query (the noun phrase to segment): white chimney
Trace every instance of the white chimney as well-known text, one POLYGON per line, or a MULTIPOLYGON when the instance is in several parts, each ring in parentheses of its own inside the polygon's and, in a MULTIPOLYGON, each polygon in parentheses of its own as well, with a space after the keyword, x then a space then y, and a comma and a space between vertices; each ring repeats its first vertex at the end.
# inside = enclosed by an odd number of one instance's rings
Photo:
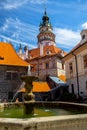
POLYGON ((40 56, 43 56, 44 52, 44 49, 43 44, 40 43, 40 56))

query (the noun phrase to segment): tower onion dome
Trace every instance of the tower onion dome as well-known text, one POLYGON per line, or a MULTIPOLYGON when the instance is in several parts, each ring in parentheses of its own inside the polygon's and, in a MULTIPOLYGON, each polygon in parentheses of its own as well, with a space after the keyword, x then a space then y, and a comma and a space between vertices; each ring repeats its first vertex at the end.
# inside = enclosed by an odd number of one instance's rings
POLYGON ((48 18, 47 14, 45 10, 44 15, 42 19, 43 21, 43 25, 47 25, 45 24, 49 23, 49 16, 48 18))
POLYGON ((44 16, 42 18, 42 23, 41 21, 40 26, 48 26, 52 28, 52 26, 50 22, 49 21, 49 16, 48 18, 47 13, 45 9, 44 16))
POLYGON ((39 30, 40 31, 38 35, 37 36, 38 40, 38 44, 39 44, 43 41, 45 46, 46 45, 47 45, 49 41, 49 44, 53 45, 51 44, 55 45, 55 34, 53 33, 53 29, 51 23, 49 21, 49 17, 47 16, 46 9, 42 18, 42 22, 40 23, 39 30))

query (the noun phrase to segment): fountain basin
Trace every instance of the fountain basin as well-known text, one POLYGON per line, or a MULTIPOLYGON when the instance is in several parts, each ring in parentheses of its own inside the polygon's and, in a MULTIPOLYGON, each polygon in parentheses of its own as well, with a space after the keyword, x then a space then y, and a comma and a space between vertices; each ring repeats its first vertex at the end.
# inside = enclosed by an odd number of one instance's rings
MULTIPOLYGON (((87 105, 85 104, 70 103, 56 102, 50 102, 48 103, 49 102, 45 103, 44 102, 45 106, 54 107, 65 107, 66 109, 66 105, 69 109, 69 107, 75 109, 75 108, 79 110, 80 108, 80 110, 85 112, 85 114, 68 115, 67 117, 67 115, 57 116, 46 117, 30 118, 21 119, 13 118, 0 118, 0 130, 20 130, 18 129, 23 130, 44 130, 42 129, 47 130, 67 130, 65 129, 70 130, 86 130, 87 128, 87 105)), ((11 107, 18 105, 23 105, 22 103, 16 104, 18 103, 14 104, 13 103, 11 104, 4 104, 5 107, 11 107)), ((39 102, 35 104, 37 105, 35 106, 40 106, 43 104, 39 102)))

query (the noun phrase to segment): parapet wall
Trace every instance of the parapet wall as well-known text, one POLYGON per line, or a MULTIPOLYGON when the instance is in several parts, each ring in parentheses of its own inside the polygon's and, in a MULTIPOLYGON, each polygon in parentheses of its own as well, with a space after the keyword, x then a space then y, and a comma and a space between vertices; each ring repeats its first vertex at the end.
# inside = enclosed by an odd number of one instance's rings
POLYGON ((28 119, 12 119, 0 118, 0 130, 87 130, 87 114, 83 114, 81 115, 75 115, 63 116, 49 117, 51 118, 47 117, 34 118, 28 119))
MULTIPOLYGON (((28 119, 24 119, 8 118, 0 118, 0 130, 87 130, 87 114, 78 114, 76 115, 60 116, 44 117, 32 118, 28 119)), ((79 106, 81 109, 83 105, 83 108, 87 109, 87 105, 83 104, 66 103, 60 102, 59 103, 57 102, 55 103, 54 101, 54 106, 56 105, 57 108, 59 105, 59 104, 63 104, 61 105, 66 107, 66 106, 70 107, 68 106, 72 107, 70 106, 76 107, 77 105, 79 109, 79 106)), ((52 105, 53 107, 53 103, 47 103, 48 105, 52 105)), ((40 105, 41 105, 41 103, 37 103, 40 105)), ((21 106, 21 103, 20 104, 21 106)))

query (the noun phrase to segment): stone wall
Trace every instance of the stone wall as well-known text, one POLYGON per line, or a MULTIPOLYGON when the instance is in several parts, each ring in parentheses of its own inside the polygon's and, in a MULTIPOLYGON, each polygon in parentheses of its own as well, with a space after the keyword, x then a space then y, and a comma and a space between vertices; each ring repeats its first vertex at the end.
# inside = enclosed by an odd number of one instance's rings
POLYGON ((14 97, 15 92, 16 93, 20 86, 22 82, 20 79, 20 76, 23 74, 27 74, 27 67, 15 66, 6 66, 2 65, 4 66, 0 66, 0 99, 3 103, 5 99, 5 102, 7 100, 8 101, 10 96, 9 93, 10 91, 10 95, 12 92, 14 97), (6 73, 8 72, 12 72, 11 73, 15 72, 18 74, 18 78, 17 76, 16 78, 15 75, 13 79, 9 79, 6 77, 6 73))

